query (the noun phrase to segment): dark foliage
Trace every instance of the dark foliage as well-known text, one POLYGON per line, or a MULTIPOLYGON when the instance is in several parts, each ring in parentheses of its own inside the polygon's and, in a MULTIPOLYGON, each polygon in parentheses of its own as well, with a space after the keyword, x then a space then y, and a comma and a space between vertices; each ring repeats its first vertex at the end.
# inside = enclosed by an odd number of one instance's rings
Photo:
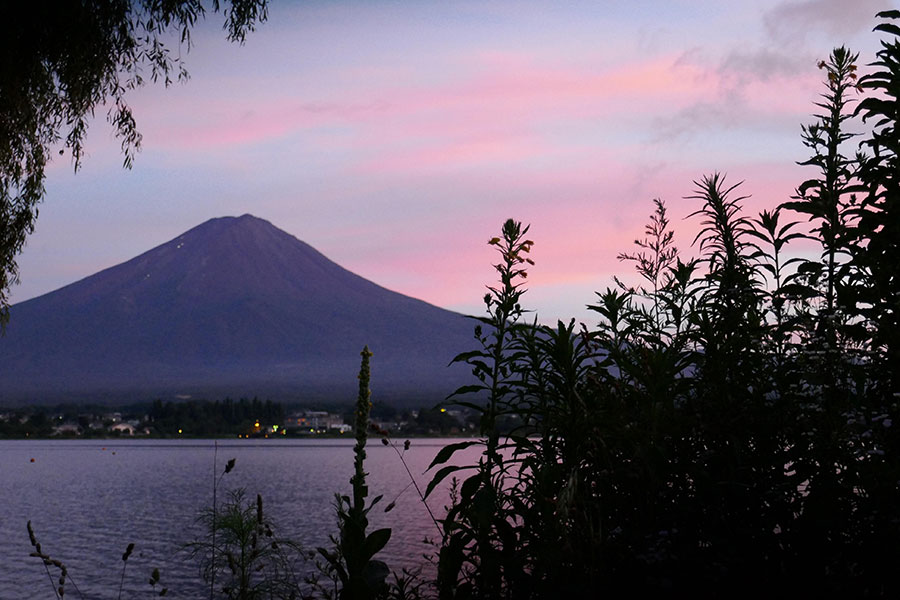
MULTIPOLYGON (((485 297, 488 313, 475 332, 479 348, 456 358, 471 365, 477 381, 450 398, 481 415, 482 440, 448 446, 437 456, 431 488, 452 474, 466 474, 444 521, 438 580, 442 598, 593 597, 597 591, 721 597, 894 596, 900 588, 891 566, 900 552, 900 460, 897 433, 900 366, 900 252, 897 119, 900 94, 900 43, 895 36, 878 54, 877 72, 857 80, 856 55, 841 47, 819 65, 827 77, 815 124, 802 127, 803 140, 813 156, 802 164, 817 170, 789 202, 755 217, 745 216, 737 189, 717 173, 695 182, 698 259, 683 260, 676 249, 663 202, 658 200, 637 252, 619 255, 635 265, 644 285, 605 290, 591 307, 601 319, 596 329, 561 323, 554 327, 522 324, 523 226, 510 220, 491 242, 500 249, 499 284, 485 297), (874 128, 854 155, 845 150, 853 136, 844 130, 857 92, 867 92, 855 111, 874 128), (477 465, 443 466, 456 451, 477 443, 484 448, 477 465), (800 238, 815 240, 822 249, 817 259, 790 258, 790 243, 800 238), (497 435, 498 416, 514 417, 520 426, 506 437, 497 435), (809 236, 785 217, 790 211, 810 220, 809 236)), ((877 30, 900 37, 900 11, 888 11, 877 30)))

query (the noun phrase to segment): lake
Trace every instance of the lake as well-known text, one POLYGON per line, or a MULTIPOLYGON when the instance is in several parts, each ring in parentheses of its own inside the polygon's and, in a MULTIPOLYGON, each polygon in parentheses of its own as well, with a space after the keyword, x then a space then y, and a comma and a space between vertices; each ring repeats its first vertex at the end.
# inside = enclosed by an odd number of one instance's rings
MULTIPOLYGON (((30 519, 43 551, 67 565, 69 577, 88 599, 117 598, 124 548, 132 541, 136 548, 128 562, 123 597, 145 596, 150 589, 146 579, 157 566, 172 598, 203 598, 204 585, 197 566, 183 549, 184 544, 202 537, 203 528, 195 521, 201 509, 212 505, 214 455, 221 474, 228 459, 236 458, 236 468, 222 479, 218 493, 219 502, 232 490, 243 487, 251 500, 261 493, 266 514, 274 521, 278 536, 295 540, 310 550, 329 543, 328 536, 337 533, 334 492, 349 493, 353 466, 352 439, 252 440, 219 440, 217 453, 211 440, 72 440, 0 441, 0 598, 5 600, 53 598, 50 581, 40 560, 28 555, 32 551, 25 525, 30 519)), ((392 539, 379 555, 392 569, 424 564, 423 556, 436 550, 423 540, 439 535, 394 449, 374 439, 367 445, 370 498, 383 493, 384 499, 370 514, 370 528, 392 527, 392 539), (383 508, 397 496, 395 509, 385 514, 383 508)), ((442 446, 457 440, 437 439, 413 439, 405 460, 423 492, 431 476, 423 472, 442 446)), ((430 508, 440 519, 449 500, 446 486, 428 500, 430 508)), ((461 460, 477 460, 477 449, 469 448, 461 460)), ((66 597, 78 597, 72 585, 67 583, 66 597)), ((403 453, 402 440, 396 447, 403 453)))

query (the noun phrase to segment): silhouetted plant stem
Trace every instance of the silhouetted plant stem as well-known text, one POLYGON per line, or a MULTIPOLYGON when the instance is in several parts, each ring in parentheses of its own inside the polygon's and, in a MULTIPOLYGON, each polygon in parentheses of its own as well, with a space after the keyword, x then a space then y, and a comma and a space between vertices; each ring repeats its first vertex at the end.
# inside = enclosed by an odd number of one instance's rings
MULTIPOLYGON (((217 532, 219 528, 218 515, 217 488, 225 474, 231 473, 235 465, 236 459, 232 458, 227 461, 225 468, 220 475, 217 470, 217 460, 218 444, 216 439, 214 445, 213 488, 213 495, 211 533, 211 544, 210 548, 212 565, 216 565, 217 544, 216 542, 217 532)), ((210 575, 210 600, 214 599, 214 589, 217 569, 213 568, 210 575)))
POLYGON ((120 579, 120 583, 118 595, 118 599, 121 600, 121 597, 124 583, 125 573, 127 565, 127 562, 133 551, 135 544, 130 542, 122 556, 123 565, 120 579))
POLYGON ((339 594, 342 600, 367 600, 383 594, 387 588, 386 579, 389 574, 387 564, 373 558, 389 541, 392 529, 384 528, 367 533, 368 520, 366 515, 383 497, 378 495, 366 506, 365 500, 368 495, 364 465, 366 454, 365 448, 368 436, 369 416, 371 408, 370 373, 369 360, 372 355, 367 345, 361 353, 361 364, 359 374, 359 388, 355 411, 354 473, 350 480, 352 488, 352 497, 336 495, 336 509, 340 527, 339 537, 331 539, 336 545, 334 551, 319 547, 318 552, 327 560, 342 585, 339 594))
POLYGON ((675 262, 678 252, 673 242, 674 234, 668 227, 669 223, 664 202, 658 198, 653 201, 655 205, 655 210, 645 228, 645 239, 633 242, 642 250, 636 253, 620 253, 616 258, 635 262, 638 273, 652 285, 652 294, 647 290, 641 289, 643 295, 650 296, 653 303, 651 319, 657 330, 662 332, 662 323, 660 301, 660 291, 663 277, 675 262))
POLYGON ((66 582, 71 583, 80 597, 83 599, 84 595, 72 579, 68 575, 67 567, 60 560, 54 559, 42 551, 41 544, 37 541, 30 519, 27 523, 27 530, 30 542, 34 550, 30 555, 31 556, 41 559, 46 571, 55 595, 60 600, 65 594, 65 586, 66 582), (53 577, 50 571, 50 566, 56 567, 60 572, 58 580, 54 581, 53 577))
MULTIPOLYGON (((425 498, 403 455, 399 450, 394 442, 386 438, 382 438, 384 442, 392 448, 398 456, 410 479, 410 484, 408 484, 406 490, 411 485, 414 487, 422 503, 425 507, 429 515, 437 530, 440 536, 442 532, 440 526, 430 507, 427 503, 425 498)), ((408 439, 404 444, 405 449, 409 447, 410 443, 408 439)))
POLYGON ((371 409, 371 404, 370 400, 371 392, 369 388, 370 380, 370 369, 369 360, 372 355, 367 345, 361 353, 362 360, 358 377, 359 381, 359 387, 355 415, 355 433, 356 443, 354 447, 354 474, 351 480, 353 492, 353 510, 360 514, 363 510, 365 498, 368 494, 365 478, 364 463, 366 456, 365 447, 367 442, 369 413, 371 409))
POLYGON ((452 362, 464 362, 470 365, 479 383, 458 388, 449 398, 472 393, 480 394, 479 403, 455 399, 456 404, 478 411, 481 415, 480 431, 483 439, 450 444, 438 453, 428 469, 446 463, 455 452, 476 444, 485 446, 477 465, 444 466, 435 473, 426 489, 425 498, 450 474, 463 469, 472 469, 476 472, 460 485, 459 501, 449 511, 443 522, 443 538, 438 571, 438 587, 442 598, 451 598, 457 586, 464 585, 479 597, 494 597, 501 593, 506 577, 516 577, 522 566, 502 563, 501 554, 514 555, 518 550, 518 536, 510 524, 513 501, 504 486, 508 467, 500 453, 500 434, 497 421, 500 415, 517 413, 514 398, 521 379, 518 369, 520 350, 516 347, 521 317, 524 312, 519 302, 525 291, 523 280, 527 278, 525 264, 535 264, 527 256, 534 243, 525 237, 529 228, 509 218, 503 225, 501 236, 490 239, 488 244, 495 247, 501 258, 494 266, 500 280, 496 286, 489 286, 484 298, 487 316, 475 317, 482 325, 476 326, 474 334, 481 348, 457 355, 452 362))

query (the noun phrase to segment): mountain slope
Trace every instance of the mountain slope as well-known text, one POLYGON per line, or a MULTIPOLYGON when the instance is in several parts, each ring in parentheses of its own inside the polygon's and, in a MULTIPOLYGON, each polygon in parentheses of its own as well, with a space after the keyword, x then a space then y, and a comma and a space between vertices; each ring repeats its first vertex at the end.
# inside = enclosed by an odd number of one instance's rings
POLYGON ((185 395, 212 397, 254 395, 285 399, 346 400, 355 390, 360 349, 367 343, 373 351, 373 391, 391 402, 436 401, 452 391, 465 377, 465 368, 446 368, 454 353, 472 348, 472 323, 462 316, 385 289, 342 268, 305 243, 254 216, 215 218, 133 259, 45 295, 11 307, 7 335, 0 339, 0 401, 139 399, 185 395))

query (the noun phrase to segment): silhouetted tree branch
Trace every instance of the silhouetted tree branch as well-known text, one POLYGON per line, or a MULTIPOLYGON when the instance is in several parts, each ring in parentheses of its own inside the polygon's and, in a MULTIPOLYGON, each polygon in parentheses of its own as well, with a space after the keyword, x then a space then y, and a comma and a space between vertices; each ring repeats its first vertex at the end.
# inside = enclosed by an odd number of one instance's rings
POLYGON ((207 11, 224 14, 227 39, 240 43, 267 15, 267 0, 215 0, 210 4, 195 0, 86 0, 77 2, 7 2, 0 11, 0 327, 8 321, 9 288, 18 281, 17 255, 22 251, 28 235, 33 232, 38 213, 38 205, 44 195, 45 170, 53 151, 71 154, 75 171, 80 167, 88 124, 98 106, 107 106, 107 118, 120 141, 126 169, 131 166, 142 140, 126 96, 148 80, 169 85, 174 80, 185 81, 188 77, 180 52, 191 47, 191 30, 207 11))

